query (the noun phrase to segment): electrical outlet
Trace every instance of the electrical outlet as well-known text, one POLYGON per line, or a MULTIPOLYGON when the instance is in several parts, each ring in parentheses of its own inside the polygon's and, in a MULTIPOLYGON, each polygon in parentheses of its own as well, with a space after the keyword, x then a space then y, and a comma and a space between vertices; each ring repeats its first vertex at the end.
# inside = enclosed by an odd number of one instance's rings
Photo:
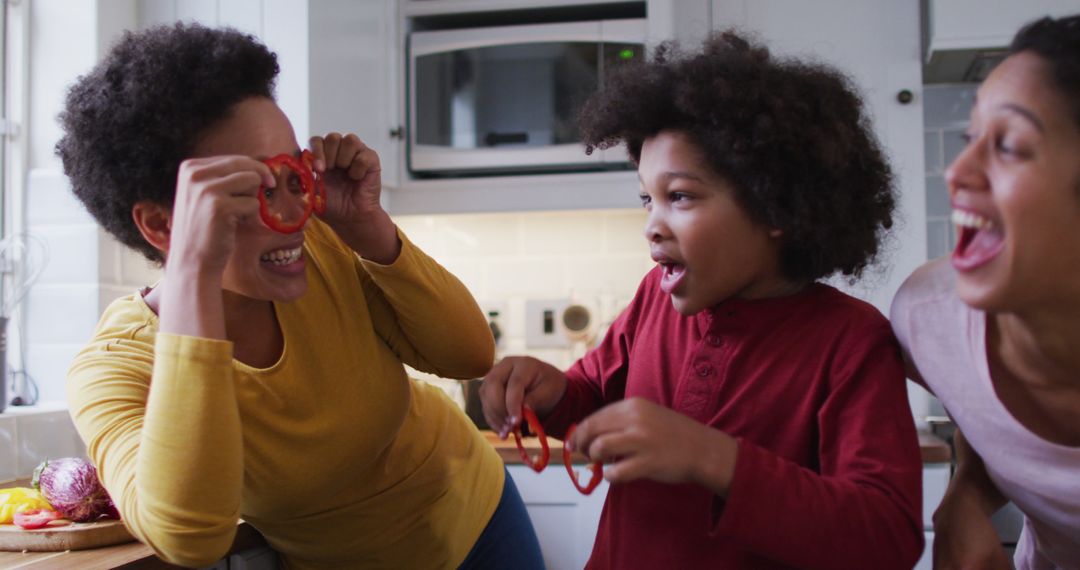
POLYGON ((532 300, 526 301, 525 336, 526 348, 565 348, 571 344, 565 334, 562 322, 562 313, 571 303, 569 298, 556 299, 532 300))
POLYGON ((500 300, 487 300, 477 302, 490 326, 494 323, 492 330, 495 337, 497 347, 502 347, 505 343, 505 339, 509 331, 508 320, 507 307, 505 302, 500 300), (498 333, 496 336, 496 329, 498 333))

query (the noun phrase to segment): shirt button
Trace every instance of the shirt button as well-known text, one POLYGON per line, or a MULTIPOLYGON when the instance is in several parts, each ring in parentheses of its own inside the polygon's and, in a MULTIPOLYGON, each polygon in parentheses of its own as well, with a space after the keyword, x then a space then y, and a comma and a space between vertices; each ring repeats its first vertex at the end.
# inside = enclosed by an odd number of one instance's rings
POLYGON ((700 365, 697 369, 698 376, 703 378, 711 375, 712 371, 712 367, 708 365, 700 365))
POLYGON ((721 343, 721 338, 717 335, 711 334, 706 337, 707 342, 712 346, 719 346, 721 343))

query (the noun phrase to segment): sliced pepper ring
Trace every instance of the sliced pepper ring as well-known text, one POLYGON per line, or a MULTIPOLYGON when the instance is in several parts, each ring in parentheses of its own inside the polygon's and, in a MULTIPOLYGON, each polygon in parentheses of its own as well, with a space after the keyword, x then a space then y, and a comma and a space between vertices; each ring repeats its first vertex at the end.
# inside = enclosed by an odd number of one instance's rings
MULTIPOLYGON (((288 168, 297 174, 302 189, 304 193, 304 210, 299 219, 293 223, 286 222, 270 211, 270 207, 266 197, 266 186, 261 184, 257 196, 260 206, 259 214, 262 220, 270 229, 282 233, 294 233, 302 228, 313 211, 318 200, 317 195, 317 186, 313 172, 295 157, 289 154, 281 154, 262 161, 277 175, 282 167, 288 168)), ((323 208, 325 211, 325 190, 323 190, 323 208)))
MULTIPOLYGON (((564 444, 563 449, 563 462, 568 472, 572 482, 579 492, 586 495, 591 494, 598 486, 602 478, 602 464, 599 462, 594 462, 589 465, 589 469, 592 474, 590 481, 583 487, 579 482, 578 472, 573 467, 571 461, 572 453, 564 444)), ((576 428, 576 424, 571 424, 567 430, 564 441, 568 441, 571 437, 576 428)))
POLYGON ((53 510, 37 508, 16 512, 13 517, 13 524, 27 530, 37 529, 46 527, 52 522, 62 518, 60 514, 53 510))
POLYGON ((541 452, 538 458, 534 460, 526 451, 522 443, 522 435, 520 425, 513 430, 513 433, 518 450, 523 462, 535 471, 539 473, 546 467, 550 459, 550 452, 547 440, 546 435, 540 422, 534 411, 529 406, 523 406, 522 411, 523 418, 528 424, 530 429, 539 439, 541 446, 541 452))
POLYGON ((302 161, 312 173, 314 182, 314 198, 313 207, 314 213, 320 216, 325 213, 327 202, 327 196, 325 188, 325 183, 323 175, 317 172, 314 165, 315 158, 313 153, 308 150, 304 150, 301 154, 302 161))

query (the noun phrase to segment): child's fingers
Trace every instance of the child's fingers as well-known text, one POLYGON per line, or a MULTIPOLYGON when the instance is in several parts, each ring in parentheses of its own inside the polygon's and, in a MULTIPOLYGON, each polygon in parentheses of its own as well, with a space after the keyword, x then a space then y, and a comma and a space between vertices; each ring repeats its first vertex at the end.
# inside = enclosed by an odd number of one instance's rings
POLYGON ((485 420, 492 429, 498 432, 500 438, 505 438, 509 430, 505 429, 506 418, 505 397, 505 386, 508 374, 508 364, 499 361, 484 377, 480 392, 485 420))
POLYGON ((603 472, 604 479, 613 484, 618 483, 623 483, 645 478, 649 471, 647 462, 641 458, 635 457, 625 457, 613 463, 605 464, 603 472))

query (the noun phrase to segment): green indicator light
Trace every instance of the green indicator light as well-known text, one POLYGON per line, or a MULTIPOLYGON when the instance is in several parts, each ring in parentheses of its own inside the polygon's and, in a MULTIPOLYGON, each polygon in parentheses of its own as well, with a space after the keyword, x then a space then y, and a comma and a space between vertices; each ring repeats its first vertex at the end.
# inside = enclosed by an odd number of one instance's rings
POLYGON ((632 59, 636 53, 631 49, 623 49, 618 53, 619 58, 624 59, 632 59))

